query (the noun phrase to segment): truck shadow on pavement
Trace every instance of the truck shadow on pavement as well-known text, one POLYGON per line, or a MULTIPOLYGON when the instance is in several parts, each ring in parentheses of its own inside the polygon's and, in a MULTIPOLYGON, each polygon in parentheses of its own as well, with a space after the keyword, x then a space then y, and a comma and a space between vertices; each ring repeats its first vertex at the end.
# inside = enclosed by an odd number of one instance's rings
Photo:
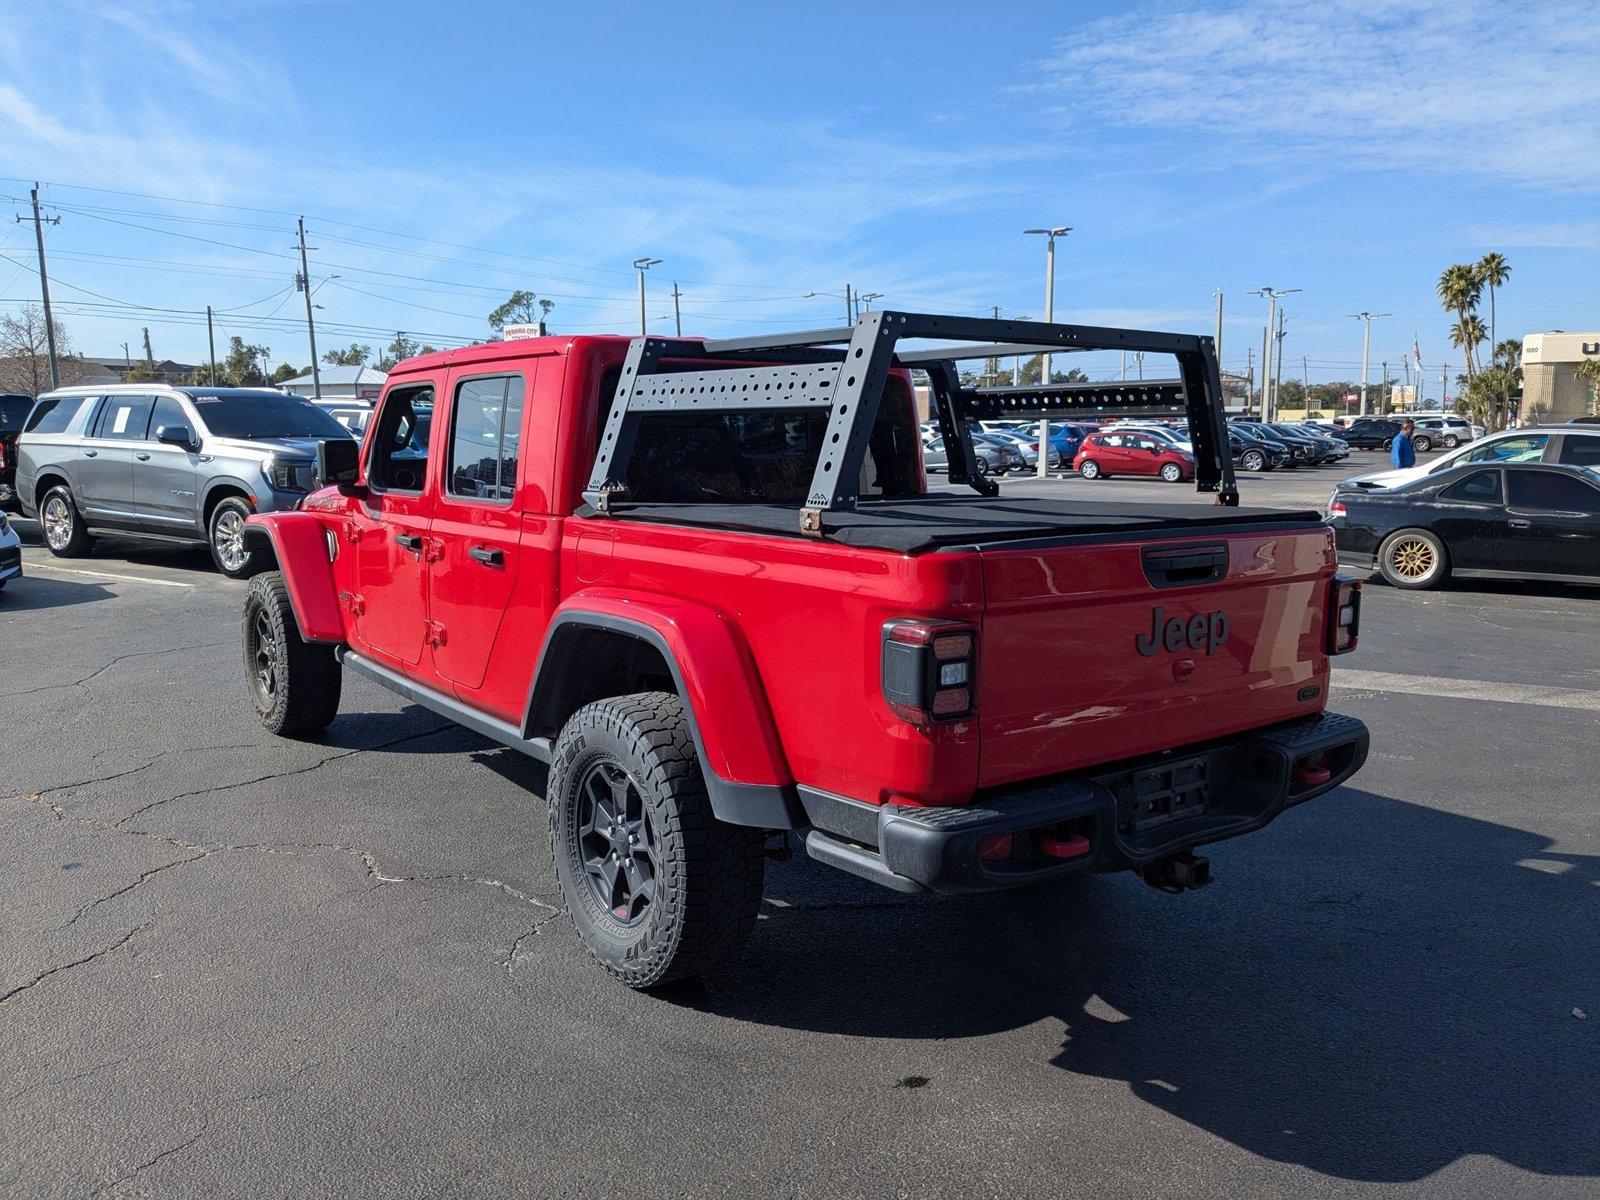
POLYGON ((69 582, 28 572, 25 564, 23 578, 10 580, 0 591, 0 616, 11 613, 66 607, 114 598, 115 593, 103 585, 92 583, 69 582))
MULTIPOLYGON (((930 1083, 961 1091, 963 1061, 1017 1058, 1019 1078, 1041 1053, 1066 1073, 1122 1082, 1143 1101, 1250 1152, 1344 1179, 1387 1182, 1418 1180, 1468 1155, 1489 1155, 1532 1172, 1562 1177, 1600 1173, 1600 857, 1554 853, 1541 835, 1345 788, 1261 834, 1213 851, 1220 882, 1184 898, 1155 894, 1129 876, 1094 878, 1058 889, 951 900, 912 900, 848 887, 819 901, 812 872, 784 866, 770 872, 764 920, 740 964, 682 1002, 722 1017, 857 1037, 905 1039, 987 1039, 980 1048, 948 1041, 930 1061, 956 1074, 930 1083)), ((1038 1101, 1067 1107, 1095 1097, 1067 1087, 1038 1101)))

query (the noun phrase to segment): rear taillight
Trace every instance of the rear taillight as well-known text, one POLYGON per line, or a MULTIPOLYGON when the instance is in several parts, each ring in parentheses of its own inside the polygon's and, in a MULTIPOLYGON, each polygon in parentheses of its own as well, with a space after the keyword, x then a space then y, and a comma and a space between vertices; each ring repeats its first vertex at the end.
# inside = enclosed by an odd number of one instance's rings
POLYGON ((911 619, 890 620, 883 628, 881 680, 885 700, 900 719, 919 725, 956 721, 971 716, 975 710, 975 661, 977 634, 972 626, 958 623, 911 619))
POLYGON ((1347 516, 1347 505, 1342 501, 1336 499, 1329 502, 1328 509, 1328 518, 1343 518, 1347 516))
POLYGON ((1355 650, 1358 640, 1362 581, 1343 575, 1334 578, 1330 600, 1327 651, 1330 655, 1343 654, 1355 650))

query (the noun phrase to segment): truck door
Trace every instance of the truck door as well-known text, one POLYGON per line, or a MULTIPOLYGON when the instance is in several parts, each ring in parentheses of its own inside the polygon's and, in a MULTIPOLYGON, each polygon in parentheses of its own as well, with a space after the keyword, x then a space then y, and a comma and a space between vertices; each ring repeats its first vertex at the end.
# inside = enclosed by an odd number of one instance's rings
POLYGON ((366 495, 350 512, 345 544, 355 555, 354 591, 347 601, 355 612, 356 636, 365 648, 416 674, 427 635, 428 538, 433 508, 430 474, 430 438, 435 389, 432 382, 393 388, 384 400, 367 450, 366 495))
POLYGON ((149 395, 114 394, 106 397, 82 445, 80 461, 76 465, 76 498, 87 517, 106 524, 128 525, 134 522, 133 470, 135 445, 143 441, 154 398, 149 395))
POLYGON ((520 566, 521 508, 519 488, 526 409, 538 363, 532 360, 518 363, 516 371, 496 366, 481 373, 451 372, 449 409, 443 416, 449 432, 440 431, 441 480, 431 531, 433 562, 429 590, 429 616, 435 639, 433 663, 443 682, 473 692, 483 686, 491 651, 515 586, 520 566))
POLYGON ((200 453, 182 446, 163 444, 156 440, 157 431, 163 427, 184 426, 198 439, 199 427, 175 397, 161 396, 156 398, 144 442, 133 448, 133 504, 140 520, 148 529, 178 535, 195 533, 199 528, 197 476, 200 453))

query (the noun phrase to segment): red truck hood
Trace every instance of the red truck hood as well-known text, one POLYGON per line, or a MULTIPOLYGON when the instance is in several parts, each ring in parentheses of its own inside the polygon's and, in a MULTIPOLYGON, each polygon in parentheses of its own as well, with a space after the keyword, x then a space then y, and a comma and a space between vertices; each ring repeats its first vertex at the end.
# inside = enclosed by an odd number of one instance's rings
POLYGON ((1285 529, 1197 532, 1191 536, 1123 544, 1066 543, 1046 548, 983 549, 982 560, 986 602, 980 644, 978 706, 981 737, 979 786, 994 786, 1208 740, 1322 710, 1328 666, 1323 634, 1335 550, 1327 527, 1303 524, 1285 529), (1221 576, 1207 582, 1183 583, 1217 571, 1221 576))

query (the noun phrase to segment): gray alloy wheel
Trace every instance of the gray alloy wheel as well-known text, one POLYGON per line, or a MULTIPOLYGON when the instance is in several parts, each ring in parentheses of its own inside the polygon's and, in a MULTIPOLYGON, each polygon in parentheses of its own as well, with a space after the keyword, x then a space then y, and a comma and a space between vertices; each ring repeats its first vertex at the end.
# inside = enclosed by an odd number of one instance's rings
POLYGON ((1460 443, 1459 437, 1453 434, 1444 436, 1443 443, 1447 449, 1454 449, 1459 447, 1460 443))
POLYGON ((1098 463, 1091 459, 1087 459, 1080 464, 1079 473, 1084 479, 1093 480, 1099 478, 1101 473, 1098 463))
POLYGON ((1414 440, 1414 444, 1416 449, 1421 452, 1425 452, 1431 450, 1433 446, 1432 438, 1427 434, 1417 436, 1414 440))
POLYGON ((1242 465, 1247 470, 1257 472, 1265 470, 1267 465, 1265 456, 1258 450, 1247 450, 1242 458, 1242 465))
POLYGON ((40 519, 47 548, 56 556, 73 557, 86 554, 93 544, 93 539, 86 530, 69 489, 61 484, 48 490, 40 506, 40 519))
POLYGON ((1182 481, 1183 475, 1182 469, 1178 464, 1169 462, 1160 468, 1160 478, 1169 483, 1177 483, 1182 481))
POLYGON ((245 522, 251 510, 244 501, 236 497, 228 497, 218 503, 212 513, 208 539, 213 561, 219 571, 230 578, 247 578, 256 573, 257 554, 246 546, 244 539, 245 522))

